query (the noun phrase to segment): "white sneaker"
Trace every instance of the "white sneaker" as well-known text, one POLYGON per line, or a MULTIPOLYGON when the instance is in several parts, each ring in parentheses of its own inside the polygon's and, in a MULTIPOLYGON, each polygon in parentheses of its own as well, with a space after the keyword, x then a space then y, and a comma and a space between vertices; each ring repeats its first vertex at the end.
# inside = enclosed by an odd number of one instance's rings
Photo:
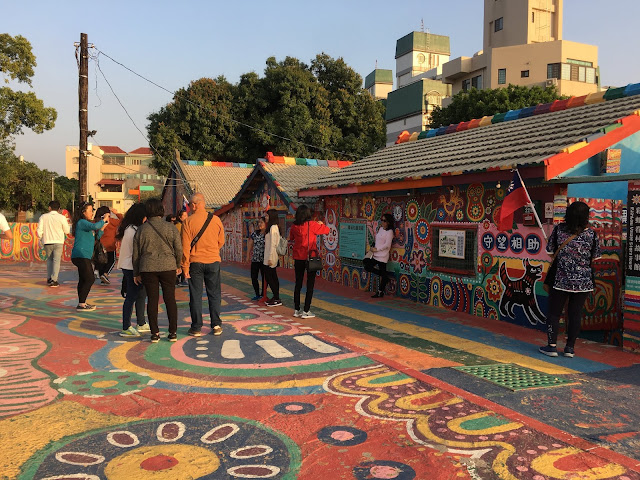
POLYGON ((123 330, 120 332, 120 336, 125 337, 139 337, 140 335, 136 329, 132 326, 130 326, 127 330, 123 330))
POLYGON ((301 313, 301 318, 314 318, 315 316, 316 315, 309 311, 308 311, 301 313))
POLYGON ((302 313, 303 313, 302 310, 294 310, 293 316, 296 317, 301 317, 302 313))
POLYGON ((137 327, 137 331, 141 333, 146 333, 150 332, 150 328, 148 324, 146 323, 142 325, 140 325, 137 327))

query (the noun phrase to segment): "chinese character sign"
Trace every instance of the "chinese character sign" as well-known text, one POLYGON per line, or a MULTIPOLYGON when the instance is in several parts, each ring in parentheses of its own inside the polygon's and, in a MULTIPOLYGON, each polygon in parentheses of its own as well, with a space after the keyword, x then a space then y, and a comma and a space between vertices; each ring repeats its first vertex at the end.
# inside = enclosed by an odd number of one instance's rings
POLYGON ((633 181, 629 183, 627 207, 628 211, 627 216, 627 250, 626 267, 627 275, 640 277, 640 182, 633 181))

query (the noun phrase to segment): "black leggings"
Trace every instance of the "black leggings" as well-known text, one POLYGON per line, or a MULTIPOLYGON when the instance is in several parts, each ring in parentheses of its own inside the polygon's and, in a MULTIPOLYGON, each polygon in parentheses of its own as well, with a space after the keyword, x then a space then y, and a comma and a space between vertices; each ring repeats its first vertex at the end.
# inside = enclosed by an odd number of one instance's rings
POLYGON ((175 296, 175 292, 176 270, 159 272, 141 272, 140 274, 147 293, 147 316, 151 332, 156 335, 159 331, 158 323, 159 295, 159 290, 162 286, 162 294, 165 306, 169 324, 169 333, 176 333, 177 329, 177 306, 175 296))
POLYGON ((376 274, 380 276, 380 280, 379 284, 378 291, 385 293, 385 290, 388 280, 386 268, 387 268, 387 264, 374 259, 365 258, 363 261, 363 265, 365 270, 370 273, 376 274))
POLYGON ((279 280, 277 274, 276 267, 269 267, 264 264, 264 272, 265 278, 273 294, 273 300, 280 300, 279 293, 279 280))
POLYGON ((548 332, 548 344, 557 344, 557 339, 559 327, 559 320, 568 299, 566 334, 568 338, 565 346, 573 348, 581 327, 581 319, 582 309, 590 292, 570 292, 559 290, 552 288, 549 297, 549 306, 547 320, 548 332))
MULTIPOLYGON (((259 283, 259 273, 264 277, 264 269, 265 267, 262 262, 258 262, 252 261, 251 264, 251 277, 252 283, 256 296, 261 296, 262 294, 259 283)), ((264 279, 263 277, 263 287, 264 289, 264 279)))
POLYGON ((78 269, 79 280, 77 285, 78 299, 79 303, 86 303, 86 300, 94 282, 94 272, 91 260, 83 258, 72 258, 72 262, 78 269))
POLYGON ((307 283, 306 290, 304 307, 304 311, 307 312, 310 310, 316 276, 315 272, 310 273, 307 270, 307 260, 296 260, 294 261, 295 277, 294 302, 294 310, 300 310, 300 297, 305 271, 307 271, 307 283))

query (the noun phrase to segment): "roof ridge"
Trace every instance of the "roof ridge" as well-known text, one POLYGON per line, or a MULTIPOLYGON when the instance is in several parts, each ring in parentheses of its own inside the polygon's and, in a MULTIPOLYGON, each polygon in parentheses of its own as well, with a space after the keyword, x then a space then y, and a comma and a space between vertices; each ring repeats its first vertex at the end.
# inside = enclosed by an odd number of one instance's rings
POLYGON ((509 121, 521 119, 537 115, 560 111, 582 106, 595 104, 640 94, 640 82, 622 87, 611 87, 606 90, 577 97, 573 96, 563 100, 556 100, 552 102, 499 113, 492 116, 485 116, 480 119, 474 119, 449 125, 410 134, 405 130, 399 134, 395 144, 399 144, 443 135, 509 121))

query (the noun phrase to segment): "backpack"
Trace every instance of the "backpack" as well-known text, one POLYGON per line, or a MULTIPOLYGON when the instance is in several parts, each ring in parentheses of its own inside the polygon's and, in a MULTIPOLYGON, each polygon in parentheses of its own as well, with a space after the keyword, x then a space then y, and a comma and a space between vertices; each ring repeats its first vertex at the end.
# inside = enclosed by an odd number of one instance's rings
POLYGON ((276 253, 281 256, 287 255, 288 251, 288 242, 286 238, 281 236, 276 247, 276 253))

